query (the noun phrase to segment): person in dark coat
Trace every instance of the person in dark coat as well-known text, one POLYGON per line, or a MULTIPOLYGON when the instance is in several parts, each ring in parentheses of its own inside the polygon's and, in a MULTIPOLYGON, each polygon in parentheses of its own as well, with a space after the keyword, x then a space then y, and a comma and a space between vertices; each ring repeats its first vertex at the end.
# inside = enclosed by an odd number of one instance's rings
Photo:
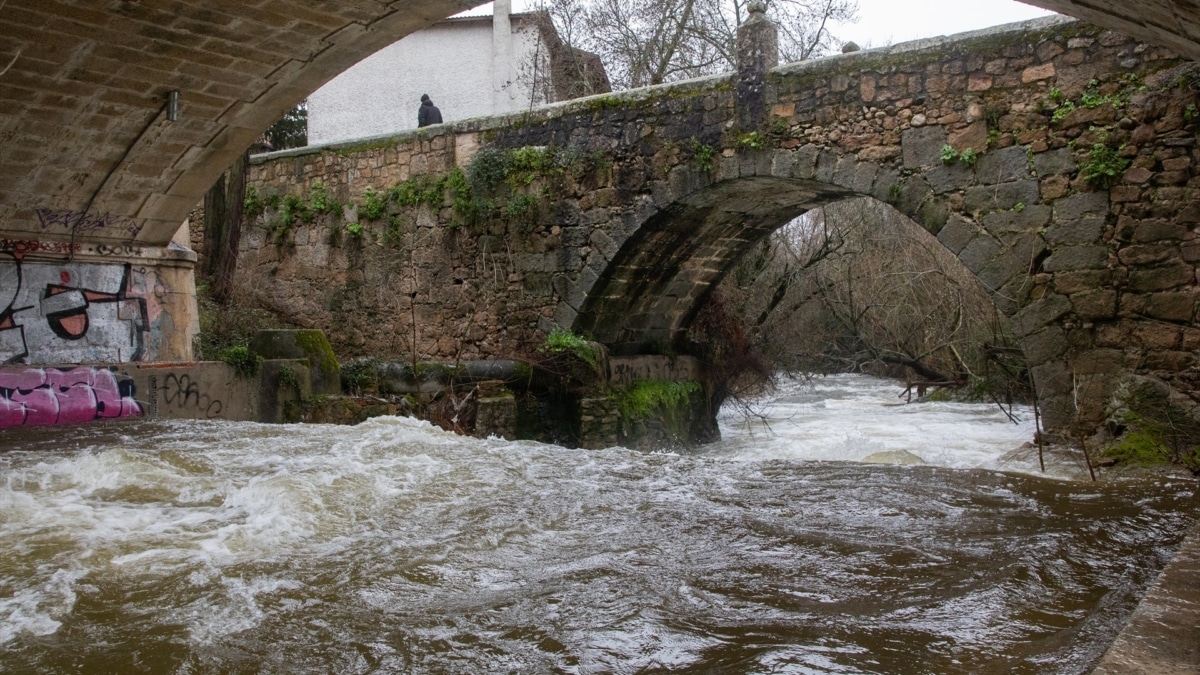
POLYGON ((443 122, 441 113, 438 107, 434 105, 428 94, 423 94, 421 98, 421 105, 418 112, 418 127, 422 127, 434 124, 440 124, 443 122))

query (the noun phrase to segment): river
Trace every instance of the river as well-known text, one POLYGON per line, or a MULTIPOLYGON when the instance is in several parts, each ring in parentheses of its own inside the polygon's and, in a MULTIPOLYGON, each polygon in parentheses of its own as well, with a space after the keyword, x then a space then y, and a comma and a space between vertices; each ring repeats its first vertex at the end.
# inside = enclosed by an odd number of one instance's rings
POLYGON ((841 375, 787 385, 749 419, 731 411, 722 417, 724 441, 693 453, 646 453, 620 448, 586 452, 533 443, 459 438, 408 418, 377 418, 355 427, 154 421, 0 433, 0 671, 17 673, 1087 673, 1200 512, 1196 482, 1179 479, 1084 482, 1039 475, 1035 452, 1010 453, 1032 436, 1032 415, 1021 408, 1015 425, 991 405, 900 404, 896 383, 841 375), (907 466, 860 463, 870 453, 906 449, 928 464, 907 466))

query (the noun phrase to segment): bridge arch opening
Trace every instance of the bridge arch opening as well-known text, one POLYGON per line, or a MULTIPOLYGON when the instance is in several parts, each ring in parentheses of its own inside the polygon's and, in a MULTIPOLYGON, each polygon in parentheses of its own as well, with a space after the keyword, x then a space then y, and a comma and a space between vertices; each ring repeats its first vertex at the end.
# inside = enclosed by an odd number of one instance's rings
POLYGON ((1024 359, 988 289, 945 245, 893 207, 872 198, 851 198, 809 212, 772 233, 734 265, 687 332, 692 341, 703 335, 702 327, 722 310, 741 318, 747 340, 777 371, 800 373, 855 372, 905 378, 914 395, 936 387, 968 384, 981 393, 986 388, 1005 400, 1014 397, 1026 400, 1030 396, 1024 359))
MULTIPOLYGON (((1020 275, 994 275, 988 267, 971 269, 961 256, 971 250, 939 239, 912 216, 940 221, 944 217, 919 208, 909 215, 865 192, 831 182, 774 175, 749 175, 705 184, 648 215, 622 245, 593 284, 570 329, 607 345, 612 354, 626 356, 651 353, 688 353, 692 329, 710 297, 749 254, 768 245, 773 233, 812 227, 828 210, 862 220, 861 229, 890 229, 939 270, 948 288, 955 285, 961 307, 971 304, 972 318, 961 317, 952 342, 933 348, 934 323, 955 323, 932 314, 947 307, 926 307, 924 316, 889 318, 905 330, 929 332, 898 349, 876 349, 865 334, 859 337, 862 349, 845 363, 848 370, 873 361, 877 373, 904 374, 916 385, 960 380, 979 366, 977 358, 989 349, 1003 349, 1005 357, 1024 371, 1023 346, 1004 330, 1012 313, 1025 305, 1033 288, 1033 273, 1041 261, 1042 248, 1014 235, 1009 242, 1018 254, 1028 256, 1020 275)), ((851 338, 853 317, 832 317, 842 321, 842 338, 851 338)), ((762 312, 779 311, 784 303, 758 299, 762 312)), ((770 331, 770 323, 761 319, 745 324, 746 330, 770 331)), ((851 311, 861 320, 872 307, 869 300, 851 311)), ((751 340, 783 339, 783 335, 751 334, 751 340)), ((761 294, 780 290, 751 287, 742 291, 761 294)), ((876 289, 886 290, 878 279, 871 279, 876 289)), ((888 310, 904 312, 898 304, 888 310)))
POLYGON ((809 180, 755 176, 720 182, 685 196, 653 214, 629 237, 592 288, 572 328, 607 345, 614 354, 637 354, 651 345, 675 342, 711 291, 737 260, 766 236, 806 212, 854 194, 846 189, 809 180))
MULTIPOLYGON (((810 180, 764 176, 749 176, 716 183, 680 199, 653 213, 631 234, 593 285, 571 328, 594 337, 616 354, 638 354, 678 342, 711 293, 746 254, 776 232, 805 215, 811 217, 821 209, 835 205, 858 204, 858 218, 903 219, 908 222, 911 236, 923 238, 928 246, 939 246, 952 256, 962 251, 953 251, 903 213, 869 195, 833 184, 810 180)), ((963 270, 993 294, 997 290, 957 261, 963 270)), ((1007 294, 1002 304, 1010 308, 1021 301, 1007 294)))

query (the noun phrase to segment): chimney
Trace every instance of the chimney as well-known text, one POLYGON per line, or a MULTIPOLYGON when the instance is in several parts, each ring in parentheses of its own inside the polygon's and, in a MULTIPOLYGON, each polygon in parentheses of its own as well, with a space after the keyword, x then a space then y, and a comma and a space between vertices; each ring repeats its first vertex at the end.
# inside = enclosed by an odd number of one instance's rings
POLYGON ((513 103, 515 90, 515 70, 512 60, 511 0, 494 0, 493 11, 492 61, 493 79, 492 88, 493 114, 509 112, 514 109, 513 103))

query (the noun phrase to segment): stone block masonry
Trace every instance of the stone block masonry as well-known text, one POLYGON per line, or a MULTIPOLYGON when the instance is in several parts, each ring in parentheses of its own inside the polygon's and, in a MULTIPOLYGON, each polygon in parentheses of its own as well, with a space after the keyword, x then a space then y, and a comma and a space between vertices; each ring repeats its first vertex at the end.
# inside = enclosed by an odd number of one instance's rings
POLYGON ((463 0, 316 3, 287 0, 256 2, 212 2, 192 0, 114 0, 102 3, 10 0, 0 5, 3 82, 0 105, 4 115, 4 143, 0 145, 0 239, 19 241, 41 238, 59 242, 160 247, 167 245, 192 207, 219 176, 282 113, 332 77, 395 40, 471 5, 463 0), (170 92, 178 92, 178 105, 169 109, 170 92))
POLYGON ((766 75, 763 125, 744 129, 737 120, 735 77, 718 77, 581 100, 504 118, 480 120, 350 145, 257 157, 252 174, 262 211, 243 242, 240 285, 295 322, 327 330, 338 352, 439 360, 520 357, 554 326, 589 335, 618 356, 684 350, 686 328, 715 283, 750 246, 792 218, 832 201, 866 195, 893 205, 942 242, 980 279, 1020 335, 1050 427, 1072 434, 1095 428, 1118 381, 1131 374, 1153 376, 1194 397, 1200 386, 1194 351, 1200 340, 1196 317, 1200 180, 1195 176, 1199 78, 1194 65, 1163 49, 1084 24, 1054 18, 988 31, 776 67, 766 75))

